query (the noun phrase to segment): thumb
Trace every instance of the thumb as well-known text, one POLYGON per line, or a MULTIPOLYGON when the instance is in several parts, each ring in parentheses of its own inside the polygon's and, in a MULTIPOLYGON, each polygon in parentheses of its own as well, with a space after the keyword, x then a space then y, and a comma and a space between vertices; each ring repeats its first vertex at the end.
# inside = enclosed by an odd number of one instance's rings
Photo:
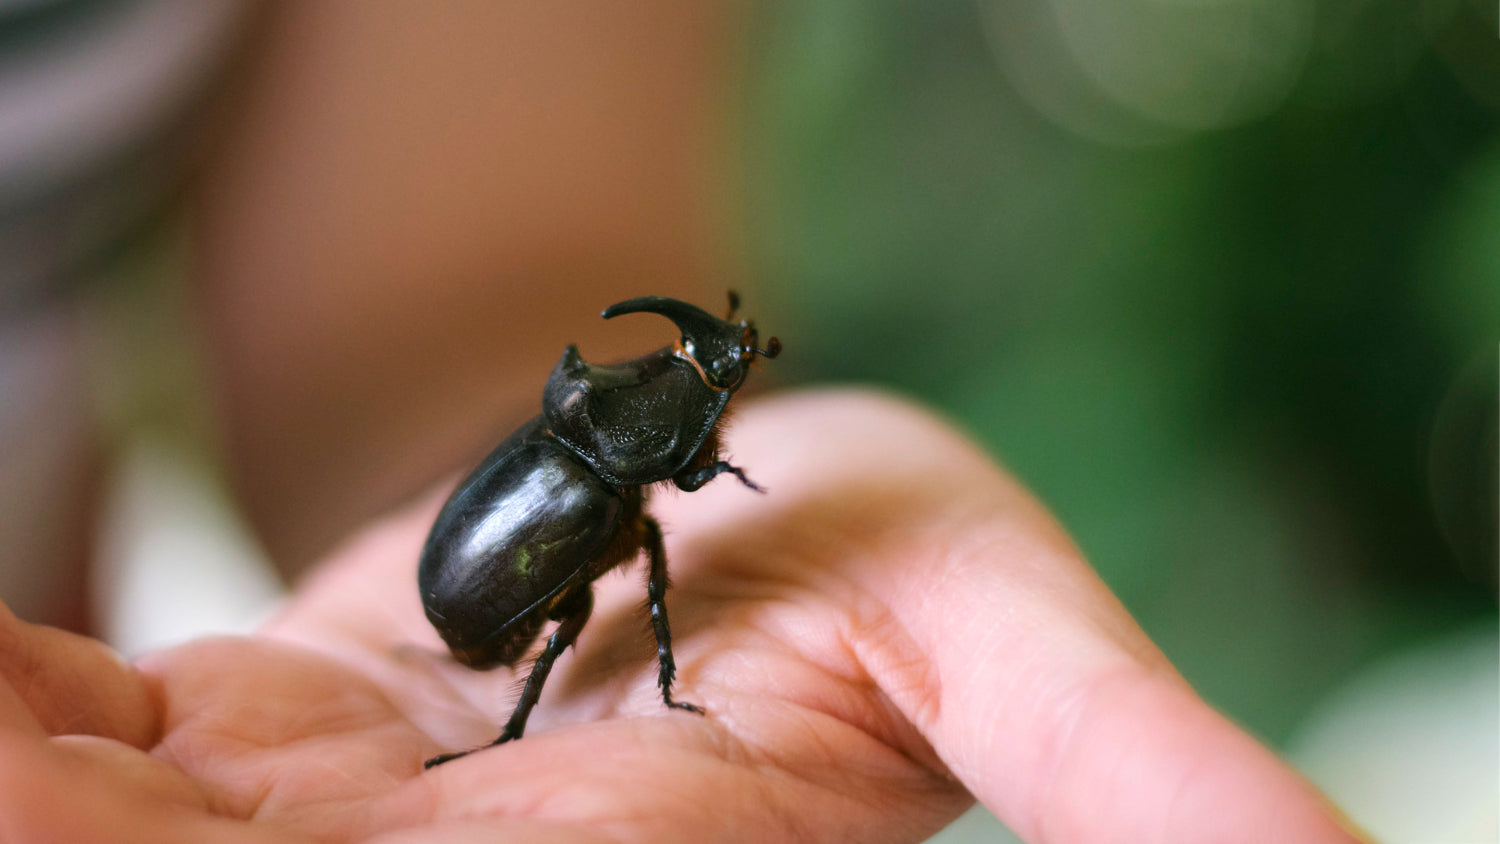
POLYGON ((49 735, 82 734, 113 738, 139 748, 149 747, 159 735, 159 715, 146 677, 99 641, 55 628, 25 623, 0 603, 0 681, 9 687, 6 704, 18 701, 29 713, 29 717, 13 710, 19 707, 0 704, 0 716, 13 725, 34 729, 37 724, 49 735))

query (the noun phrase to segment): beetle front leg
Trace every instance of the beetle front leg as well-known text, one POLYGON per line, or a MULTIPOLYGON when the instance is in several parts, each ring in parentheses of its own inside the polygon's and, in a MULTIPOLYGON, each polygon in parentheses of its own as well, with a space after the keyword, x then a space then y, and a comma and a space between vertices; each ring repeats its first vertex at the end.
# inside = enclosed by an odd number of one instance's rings
POLYGON ((575 643, 579 634, 590 618, 593 607, 593 596, 590 588, 584 586, 567 605, 554 613, 554 617, 561 618, 561 623, 551 636, 535 661, 516 706, 499 737, 484 747, 440 755, 427 760, 423 769, 428 769, 484 748, 501 744, 522 737, 529 715, 539 700, 542 690, 557 657, 575 643))
POLYGON ((671 688, 675 677, 676 669, 671 642, 671 633, 665 602, 665 596, 669 583, 666 559, 660 526, 655 519, 643 515, 641 519, 646 535, 646 545, 650 559, 650 568, 648 578, 648 597, 653 629, 657 641, 659 669, 658 682, 666 706, 705 715, 705 710, 695 704, 673 701, 671 688))
POLYGON ((736 467, 725 461, 718 461, 699 469, 684 471, 673 477, 675 485, 680 489, 687 492, 692 492, 697 490, 719 475, 727 473, 735 475, 745 486, 759 493, 763 493, 767 491, 748 479, 742 469, 736 467))

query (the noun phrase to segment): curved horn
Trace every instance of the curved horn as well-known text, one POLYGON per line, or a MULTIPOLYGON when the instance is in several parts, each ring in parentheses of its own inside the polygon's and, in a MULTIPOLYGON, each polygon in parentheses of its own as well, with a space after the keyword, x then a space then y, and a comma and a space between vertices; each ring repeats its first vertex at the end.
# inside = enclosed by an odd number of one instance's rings
POLYGON ((743 331, 741 326, 722 320, 687 302, 663 296, 642 296, 611 305, 600 314, 605 319, 632 313, 655 313, 666 317, 674 322, 682 333, 684 345, 695 358, 703 362, 725 354, 735 354, 743 331))
POLYGON ((721 330, 722 321, 704 311, 696 306, 684 301, 662 296, 649 295, 638 297, 617 303, 606 308, 600 315, 605 319, 611 319, 617 316, 633 313, 655 313, 669 318, 686 333, 690 328, 699 331, 721 330))

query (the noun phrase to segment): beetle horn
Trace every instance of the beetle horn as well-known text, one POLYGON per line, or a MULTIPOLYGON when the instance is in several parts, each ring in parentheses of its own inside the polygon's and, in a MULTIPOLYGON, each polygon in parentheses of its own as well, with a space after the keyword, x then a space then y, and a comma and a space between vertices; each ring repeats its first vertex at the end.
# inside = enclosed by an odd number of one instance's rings
POLYGON ((605 309, 600 316, 606 319, 632 313, 655 313, 666 317, 674 322, 682 333, 684 347, 696 359, 703 362, 728 354, 737 358, 744 327, 720 319, 687 302, 663 296, 642 296, 615 304, 605 309))

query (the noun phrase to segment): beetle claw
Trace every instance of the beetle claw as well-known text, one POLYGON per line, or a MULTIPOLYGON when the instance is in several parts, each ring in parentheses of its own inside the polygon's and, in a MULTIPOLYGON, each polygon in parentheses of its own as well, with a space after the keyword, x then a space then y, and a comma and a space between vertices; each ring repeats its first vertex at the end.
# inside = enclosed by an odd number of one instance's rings
POLYGON ((423 766, 423 770, 429 770, 437 766, 462 757, 482 748, 473 748, 473 749, 442 754, 430 758, 424 761, 423 766))
POLYGON ((742 471, 735 469, 733 473, 736 475, 743 485, 755 492, 762 494, 766 494, 768 490, 750 480, 744 475, 742 471))
POLYGON ((423 765, 425 771, 437 766, 485 749, 510 742, 521 737, 519 733, 513 732, 508 725, 499 737, 489 744, 460 751, 442 754, 433 757, 426 760, 423 765))
POLYGON ((682 710, 694 713, 700 715, 706 715, 707 713, 703 707, 690 703, 667 700, 666 704, 669 708, 682 710))

